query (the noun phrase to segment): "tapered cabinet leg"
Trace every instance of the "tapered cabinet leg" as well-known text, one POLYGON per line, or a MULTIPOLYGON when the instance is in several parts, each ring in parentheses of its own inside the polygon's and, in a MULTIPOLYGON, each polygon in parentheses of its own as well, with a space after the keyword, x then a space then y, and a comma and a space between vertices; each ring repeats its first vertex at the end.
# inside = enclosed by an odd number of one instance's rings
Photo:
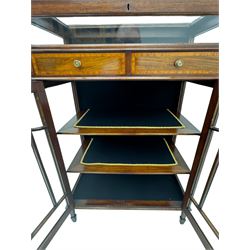
POLYGON ((74 202, 72 193, 70 187, 63 159, 60 147, 55 128, 51 113, 50 108, 45 90, 43 81, 32 81, 32 91, 34 94, 37 105, 40 115, 43 124, 46 128, 45 132, 47 137, 50 148, 55 164, 60 183, 67 201, 67 209, 70 209, 70 212, 72 221, 76 221, 76 215, 74 209, 74 202))
POLYGON ((186 190, 184 196, 183 204, 183 208, 184 210, 189 208, 190 202, 190 196, 194 195, 194 190, 198 182, 200 173, 202 168, 202 163, 204 162, 206 147, 208 143, 209 139, 209 135, 210 129, 216 116, 216 111, 218 107, 218 81, 214 81, 213 91, 210 100, 207 112, 205 119, 200 137, 191 171, 186 190))

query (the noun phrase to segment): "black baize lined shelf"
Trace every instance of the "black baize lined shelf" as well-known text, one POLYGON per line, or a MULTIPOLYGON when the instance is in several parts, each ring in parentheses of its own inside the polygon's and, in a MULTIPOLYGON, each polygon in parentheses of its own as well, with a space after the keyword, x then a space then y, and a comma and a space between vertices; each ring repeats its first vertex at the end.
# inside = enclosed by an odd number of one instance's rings
POLYGON ((124 128, 134 128, 132 127, 139 128, 183 128, 185 127, 177 117, 167 108, 159 109, 135 110, 137 109, 131 110, 108 110, 88 109, 75 124, 74 127, 81 128, 94 128, 92 127, 101 128, 103 127, 108 128, 113 128, 117 127, 124 128))
POLYGON ((182 189, 175 175, 139 175, 107 174, 81 174, 79 178, 73 193, 73 197, 75 202, 76 208, 86 208, 90 207, 103 208, 121 208, 125 209, 134 208, 173 209, 179 210, 181 207, 183 196, 182 189))
POLYGON ((76 208, 83 208, 93 207, 102 208, 134 208, 181 209, 183 195, 180 183, 176 174, 189 174, 190 170, 174 144, 171 136, 182 134, 195 135, 201 133, 183 115, 177 114, 179 97, 181 90, 181 82, 157 82, 119 81, 79 82, 74 83, 79 105, 78 113, 61 128, 57 133, 66 134, 84 135, 84 141, 69 167, 68 172, 80 173, 79 179, 74 189, 74 197, 76 208))
POLYGON ((147 165, 166 166, 177 165, 177 162, 165 138, 159 137, 116 137, 98 137, 92 138, 81 160, 81 164, 86 165, 105 165, 109 166, 116 165, 140 166, 147 165))

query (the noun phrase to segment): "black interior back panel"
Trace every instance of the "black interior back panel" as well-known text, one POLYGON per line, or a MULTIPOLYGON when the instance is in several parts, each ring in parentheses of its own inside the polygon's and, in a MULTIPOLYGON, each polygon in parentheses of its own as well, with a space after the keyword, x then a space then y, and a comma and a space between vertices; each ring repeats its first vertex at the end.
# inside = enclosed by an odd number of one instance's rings
POLYGON ((89 108, 93 108, 101 110, 113 109, 116 110, 133 110, 150 109, 167 108, 176 113, 181 85, 180 81, 141 81, 86 81, 80 82, 79 80, 76 85, 79 102, 80 110, 85 110, 89 108))

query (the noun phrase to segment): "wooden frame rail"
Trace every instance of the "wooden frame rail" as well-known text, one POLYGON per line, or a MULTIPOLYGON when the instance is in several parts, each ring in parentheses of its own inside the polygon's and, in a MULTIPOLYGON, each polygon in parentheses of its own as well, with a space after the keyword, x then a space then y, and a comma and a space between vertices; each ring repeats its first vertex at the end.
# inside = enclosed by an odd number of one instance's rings
POLYGON ((124 16, 135 15, 191 15, 195 16, 206 15, 217 15, 219 10, 219 1, 217 0, 169 0, 104 0, 70 0, 66 1, 58 0, 32 0, 32 16, 118 16, 120 15, 124 16))

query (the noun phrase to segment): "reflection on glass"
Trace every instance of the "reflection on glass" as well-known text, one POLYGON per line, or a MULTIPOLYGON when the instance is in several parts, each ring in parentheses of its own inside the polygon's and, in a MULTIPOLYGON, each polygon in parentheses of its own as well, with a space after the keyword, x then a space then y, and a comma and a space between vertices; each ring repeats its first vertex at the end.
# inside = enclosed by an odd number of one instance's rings
POLYGON ((71 18, 73 17, 61 18, 32 18, 32 24, 63 38, 65 43, 72 44, 128 44, 132 43, 145 44, 180 43, 190 43, 194 42, 194 38, 217 27, 219 21, 218 16, 205 16, 201 17, 99 17, 99 19, 91 17, 71 18), (75 25, 78 20, 79 24, 75 25), (99 22, 103 19, 103 23, 99 22))

